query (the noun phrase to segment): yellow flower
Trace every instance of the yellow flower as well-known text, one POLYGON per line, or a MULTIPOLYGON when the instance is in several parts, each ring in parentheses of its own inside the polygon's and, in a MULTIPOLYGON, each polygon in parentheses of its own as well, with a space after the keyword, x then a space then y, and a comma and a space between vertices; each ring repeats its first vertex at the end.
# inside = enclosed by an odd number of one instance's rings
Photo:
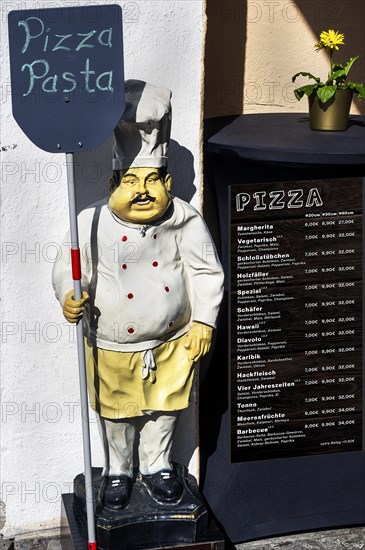
POLYGON ((322 31, 320 35, 320 39, 319 43, 315 46, 317 50, 321 49, 325 47, 338 50, 339 48, 338 46, 344 44, 344 35, 338 32, 333 30, 327 31, 322 31))

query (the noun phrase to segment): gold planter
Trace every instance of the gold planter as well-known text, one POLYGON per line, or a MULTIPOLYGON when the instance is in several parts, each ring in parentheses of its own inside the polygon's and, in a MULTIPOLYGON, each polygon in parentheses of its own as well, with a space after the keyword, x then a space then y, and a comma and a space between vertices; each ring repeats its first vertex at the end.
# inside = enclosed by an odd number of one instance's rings
POLYGON ((321 102, 315 92, 309 98, 309 110, 310 126, 312 130, 331 131, 342 131, 347 129, 349 113, 351 105, 353 93, 351 89, 346 89, 344 90, 338 89, 333 97, 325 103, 321 102))

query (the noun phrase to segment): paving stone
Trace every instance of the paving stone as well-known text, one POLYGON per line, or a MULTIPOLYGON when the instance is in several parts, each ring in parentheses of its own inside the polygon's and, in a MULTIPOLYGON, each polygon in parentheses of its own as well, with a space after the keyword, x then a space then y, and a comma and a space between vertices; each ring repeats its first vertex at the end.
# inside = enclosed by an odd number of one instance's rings
POLYGON ((61 550, 61 544, 59 538, 50 538, 42 538, 15 540, 15 550, 61 550))
POLYGON ((320 532, 310 533, 279 537, 258 541, 249 542, 236 545, 236 550, 328 550, 342 550, 346 549, 350 550, 365 549, 365 528, 360 527, 351 529, 347 528, 320 532))
POLYGON ((255 545, 249 542, 235 546, 237 550, 294 550, 323 550, 324 547, 318 542, 309 540, 303 540, 291 538, 290 540, 286 538, 281 540, 278 539, 274 539, 269 542, 265 541, 256 542, 255 545))
MULTIPOLYGON (((256 541, 248 542, 236 545, 227 550, 324 550, 365 550, 365 527, 357 527, 355 528, 347 528, 311 533, 305 533, 294 535, 278 537, 256 541)), ((38 539, 15 541, 15 550, 61 550, 60 540, 56 538, 36 538, 38 539)))

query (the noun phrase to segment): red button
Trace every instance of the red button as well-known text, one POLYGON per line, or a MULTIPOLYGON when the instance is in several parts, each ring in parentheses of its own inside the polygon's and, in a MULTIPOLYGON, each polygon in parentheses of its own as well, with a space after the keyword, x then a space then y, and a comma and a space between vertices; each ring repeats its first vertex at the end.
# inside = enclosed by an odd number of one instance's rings
POLYGON ((170 290, 168 286, 165 286, 165 291, 167 292, 171 291, 170 290))
POLYGON ((132 334, 133 332, 134 334, 134 328, 133 327, 129 327, 128 329, 128 333, 132 334))
POLYGON ((127 236, 124 235, 121 240, 124 242, 127 241, 127 236))
POLYGON ((128 299, 133 299, 134 295, 131 293, 130 293, 127 295, 128 299))
POLYGON ((155 261, 152 263, 153 267, 157 267, 158 266, 158 262, 156 261, 155 261))
POLYGON ((122 269, 126 270, 124 269, 127 269, 127 265, 126 264, 122 264, 121 268, 122 266, 122 269))

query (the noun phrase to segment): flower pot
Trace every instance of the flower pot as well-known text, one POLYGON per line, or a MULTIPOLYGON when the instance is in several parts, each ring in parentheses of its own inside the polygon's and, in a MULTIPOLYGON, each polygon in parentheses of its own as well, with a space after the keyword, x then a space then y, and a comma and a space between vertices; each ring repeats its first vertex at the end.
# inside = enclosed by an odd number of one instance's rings
POLYGON ((333 97, 325 103, 321 102, 315 92, 309 96, 309 110, 310 126, 312 130, 331 131, 342 131, 347 129, 348 125, 348 120, 352 99, 353 93, 351 89, 338 89, 333 97))

